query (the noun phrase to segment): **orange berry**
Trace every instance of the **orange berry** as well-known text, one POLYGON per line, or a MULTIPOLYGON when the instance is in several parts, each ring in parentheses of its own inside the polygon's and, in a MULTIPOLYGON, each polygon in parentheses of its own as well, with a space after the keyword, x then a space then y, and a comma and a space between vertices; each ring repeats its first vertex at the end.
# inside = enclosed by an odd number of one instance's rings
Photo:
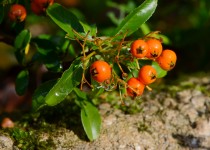
POLYGON ((110 79, 111 77, 112 70, 110 65, 106 62, 101 60, 97 60, 99 61, 95 61, 91 66, 90 69, 90 73, 93 79, 96 81, 101 83, 105 81, 106 80, 110 79))
POLYGON ((2 128, 13 128, 14 126, 14 122, 9 118, 7 117, 3 119, 1 125, 2 128))
POLYGON ((174 68, 176 63, 177 57, 175 52, 171 50, 167 49, 168 50, 164 50, 160 56, 156 59, 157 62, 161 68, 167 71, 169 71, 174 68))
POLYGON ((19 4, 15 4, 11 6, 9 11, 9 15, 8 13, 10 20, 20 22, 24 21, 27 15, 25 7, 19 4))
POLYGON ((150 39, 145 42, 148 44, 148 51, 146 55, 147 58, 151 59, 155 59, 161 55, 163 47, 162 49, 162 45, 160 41, 156 39, 150 39))
POLYGON ((152 83, 156 80, 157 74, 156 70, 150 65, 146 65, 142 67, 141 67, 139 71, 138 78, 138 80, 142 82, 143 84, 147 85, 152 83))
POLYGON ((148 46, 146 42, 143 40, 136 40, 131 44, 131 48, 130 51, 134 57, 138 58, 142 58, 146 56, 148 50, 148 46))
POLYGON ((54 2, 54 0, 32 0, 31 3, 31 9, 35 14, 40 15, 44 14, 48 6, 52 5, 54 2))
POLYGON ((143 93, 145 86, 145 85, 136 78, 133 77, 131 78, 127 81, 127 87, 128 85, 127 90, 127 94, 132 97, 141 96, 143 93))

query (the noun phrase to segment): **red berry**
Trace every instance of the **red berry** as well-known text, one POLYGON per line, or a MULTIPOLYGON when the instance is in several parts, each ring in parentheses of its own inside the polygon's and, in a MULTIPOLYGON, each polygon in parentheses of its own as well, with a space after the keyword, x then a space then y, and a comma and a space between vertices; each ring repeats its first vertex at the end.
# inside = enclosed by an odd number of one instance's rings
POLYGON ((101 60, 97 60, 99 61, 95 61, 91 66, 90 69, 90 73, 93 79, 98 82, 101 83, 105 81, 110 79, 111 77, 112 70, 110 65, 106 62, 101 60))
POLYGON ((156 39, 150 39, 145 42, 148 44, 148 51, 146 55, 147 58, 151 59, 155 59, 161 55, 162 51, 162 45, 160 41, 156 39))
POLYGON ((14 126, 14 122, 9 118, 7 117, 3 119, 1 125, 2 128, 13 128, 14 126))
POLYGON ((25 7, 19 4, 15 4, 11 6, 9 11, 9 15, 8 13, 10 20, 20 22, 24 21, 27 15, 25 7))
POLYGON ((176 63, 177 57, 175 52, 171 50, 167 49, 168 50, 164 50, 162 53, 156 60, 161 68, 167 71, 169 71, 174 68, 176 63))
POLYGON ((127 94, 132 97, 141 96, 143 93, 145 86, 145 85, 136 78, 133 77, 131 78, 127 81, 127 87, 128 85, 127 90, 127 94))
POLYGON ((35 14, 40 15, 44 14, 48 6, 52 5, 54 2, 54 0, 32 0, 31 3, 31 9, 35 14))
POLYGON ((142 58, 146 56, 148 50, 148 46, 146 42, 143 40, 136 40, 131 44, 131 48, 130 51, 134 57, 138 58, 142 58))
POLYGON ((150 65, 146 65, 142 67, 141 67, 139 71, 138 78, 138 80, 142 82, 143 84, 147 85, 153 83, 156 79, 157 73, 155 69, 150 65))

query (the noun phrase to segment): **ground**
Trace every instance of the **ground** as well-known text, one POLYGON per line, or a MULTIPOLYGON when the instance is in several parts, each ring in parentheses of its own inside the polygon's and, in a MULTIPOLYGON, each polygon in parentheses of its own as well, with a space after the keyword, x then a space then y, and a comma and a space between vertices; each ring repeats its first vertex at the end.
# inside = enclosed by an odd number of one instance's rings
MULTIPOLYGON (((146 91, 140 100, 125 100, 125 106, 121 106, 117 96, 113 98, 113 102, 105 101, 98 106, 99 109, 102 116, 102 124, 100 136, 96 141, 89 142, 85 136, 80 123, 74 123, 68 124, 68 120, 65 125, 60 125, 63 123, 52 123, 53 121, 49 121, 45 128, 48 128, 48 124, 53 124, 53 127, 50 127, 51 131, 48 131, 44 129, 40 130, 35 136, 38 141, 48 144, 46 149, 43 145, 36 149, 77 150, 85 149, 90 150, 98 150, 102 149, 107 150, 113 149, 132 150, 189 150, 193 149, 198 150, 210 150, 210 122, 209 118, 210 112, 210 81, 209 74, 201 74, 190 77, 183 77, 175 82, 169 84, 164 82, 164 86, 160 85, 153 88, 153 91, 146 91), (133 106, 133 103, 138 104, 140 107, 133 106), (134 107, 139 111, 133 111, 134 107), (121 107, 116 107, 117 105, 121 107)), ((0 130, 0 149, 5 150, 19 149, 17 143, 6 130, 0 130)), ((106 94, 101 96, 101 99, 106 98, 106 94)), ((77 116, 73 116, 70 120, 74 120, 77 116)))

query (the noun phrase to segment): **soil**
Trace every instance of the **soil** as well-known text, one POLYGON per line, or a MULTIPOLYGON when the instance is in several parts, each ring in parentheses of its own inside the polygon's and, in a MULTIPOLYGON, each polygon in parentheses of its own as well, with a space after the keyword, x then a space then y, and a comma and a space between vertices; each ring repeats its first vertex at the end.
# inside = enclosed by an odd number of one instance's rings
MULTIPOLYGON (((48 146, 48 149, 65 150, 103 150, 119 149, 124 150, 189 150, 193 149, 198 150, 210 150, 210 92, 210 80, 209 73, 201 76, 185 77, 174 84, 165 83, 164 86, 159 85, 155 87, 153 91, 146 91, 140 100, 125 100, 125 108, 132 107, 132 104, 141 101, 141 104, 136 108, 141 108, 138 112, 121 109, 122 107, 117 108, 111 103, 105 102, 99 105, 99 109, 102 116, 102 124, 100 136, 95 141, 89 142, 79 134, 84 131, 76 132, 70 128, 65 128, 67 127, 57 125, 55 130, 51 132, 40 131, 38 138, 39 141, 47 141, 51 140, 53 147, 48 146)), ((5 150, 19 149, 12 138, 5 133, 0 132, 0 149, 5 150)), ((118 97, 115 97, 119 103, 118 97)))

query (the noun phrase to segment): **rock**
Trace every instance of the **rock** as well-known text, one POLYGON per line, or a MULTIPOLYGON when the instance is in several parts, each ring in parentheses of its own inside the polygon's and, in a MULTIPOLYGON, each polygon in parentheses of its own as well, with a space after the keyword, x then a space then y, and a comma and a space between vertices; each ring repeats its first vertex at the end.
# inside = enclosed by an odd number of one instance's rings
POLYGON ((13 148, 13 143, 14 143, 12 139, 8 136, 2 134, 2 136, 0 133, 0 150, 12 150, 13 148))
POLYGON ((200 119, 196 122, 196 126, 195 131, 198 136, 202 136, 203 137, 208 136, 206 137, 210 136, 210 121, 205 119, 200 119))

